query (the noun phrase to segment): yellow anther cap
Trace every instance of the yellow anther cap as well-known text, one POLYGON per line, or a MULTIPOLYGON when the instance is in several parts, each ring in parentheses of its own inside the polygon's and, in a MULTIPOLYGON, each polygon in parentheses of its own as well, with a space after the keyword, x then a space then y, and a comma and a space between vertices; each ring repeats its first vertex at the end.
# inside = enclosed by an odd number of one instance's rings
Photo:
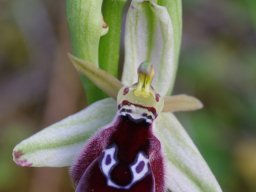
POLYGON ((137 86, 134 91, 134 95, 138 97, 140 96, 144 97, 148 97, 155 93, 154 92, 152 88, 151 89, 151 84, 154 77, 154 70, 152 65, 148 62, 143 62, 138 69, 138 81, 137 86))

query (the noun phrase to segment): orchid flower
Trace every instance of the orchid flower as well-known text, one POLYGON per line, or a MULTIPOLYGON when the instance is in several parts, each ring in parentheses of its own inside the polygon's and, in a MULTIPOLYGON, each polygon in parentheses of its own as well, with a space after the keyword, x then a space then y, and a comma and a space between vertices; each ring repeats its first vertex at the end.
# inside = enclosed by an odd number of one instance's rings
MULTIPOLYGON (((179 111, 188 111, 200 109, 202 105, 198 99, 185 95, 168 96, 172 90, 176 72, 180 40, 180 28, 176 27, 172 14, 177 13, 173 9, 173 3, 169 1, 133 0, 127 14, 125 41, 125 60, 123 68, 122 81, 118 80, 115 76, 97 67, 98 61, 82 52, 76 57, 69 53, 69 58, 80 73, 84 75, 111 98, 103 99, 92 104, 83 110, 60 121, 46 128, 18 144, 13 151, 14 161, 21 166, 46 167, 58 167, 71 166, 71 176, 78 192, 96 191, 142 191, 163 192, 167 191, 178 192, 221 192, 220 187, 203 158, 182 126, 173 113, 179 111)), ((100 13, 98 17, 101 22, 97 35, 94 30, 91 35, 101 36, 108 33, 100 13)), ((97 48, 97 44, 93 44, 91 49, 97 48)))

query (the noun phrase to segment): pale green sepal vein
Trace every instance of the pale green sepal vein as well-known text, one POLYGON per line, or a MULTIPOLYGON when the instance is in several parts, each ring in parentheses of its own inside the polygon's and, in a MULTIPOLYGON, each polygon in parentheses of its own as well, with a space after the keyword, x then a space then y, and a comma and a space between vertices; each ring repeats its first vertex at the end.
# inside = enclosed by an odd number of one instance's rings
POLYGON ((136 76, 138 67, 142 62, 147 61, 151 62, 154 66, 156 73, 153 83, 153 87, 162 95, 168 95, 172 89, 174 82, 177 66, 177 62, 175 54, 175 47, 173 35, 173 26, 172 19, 170 16, 166 7, 157 5, 153 0, 149 1, 134 0, 129 8, 127 16, 125 40, 125 60, 122 81, 125 85, 130 85, 136 82, 137 80, 136 76))
POLYGON ((161 113, 156 122, 155 133, 161 141, 162 146, 165 157, 167 161, 166 164, 167 167, 166 180, 167 187, 173 192, 220 192, 222 191, 219 185, 207 164, 194 144, 182 126, 176 118, 172 113, 161 113))
POLYGON ((112 99, 105 99, 95 103, 91 105, 85 109, 58 122, 46 128, 25 140, 20 143, 14 148, 13 153, 13 158, 16 163, 21 166, 46 167, 57 167, 70 166, 74 159, 78 155, 86 140, 92 135, 100 128, 110 123, 115 115, 116 111, 116 102, 112 99))

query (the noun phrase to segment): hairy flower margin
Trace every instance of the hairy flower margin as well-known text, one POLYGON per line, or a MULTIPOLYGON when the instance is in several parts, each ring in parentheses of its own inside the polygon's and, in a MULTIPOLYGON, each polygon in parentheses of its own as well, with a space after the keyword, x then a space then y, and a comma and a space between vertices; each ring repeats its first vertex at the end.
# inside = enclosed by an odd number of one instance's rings
MULTIPOLYGON (((147 60, 154 64, 156 75, 153 84, 157 92, 164 96, 171 93, 173 86, 176 72, 181 35, 181 1, 177 0, 172 1, 168 0, 133 0, 128 11, 126 23, 125 44, 125 60, 123 68, 122 81, 122 85, 131 85, 136 81, 138 65, 143 61, 147 60)), ((117 111, 116 100, 109 98, 95 102, 85 109, 58 122, 46 128, 18 144, 13 151, 13 157, 15 162, 20 166, 47 167, 58 167, 71 166, 88 139, 100 128, 110 123, 114 117, 117 111)), ((182 126, 176 118, 171 112, 164 112, 160 114, 155 123, 154 130, 162 145, 166 160, 166 182, 168 189, 174 192, 217 192, 221 191, 218 183, 194 144, 182 126)), ((72 4, 69 0, 70 13, 69 24, 71 28, 80 25, 79 21, 86 22, 81 25, 90 30, 84 31, 79 31, 79 29, 71 33, 75 55, 86 61, 83 61, 71 56, 76 68, 85 75, 110 96, 114 97, 119 86, 119 82, 103 71, 98 70, 92 66, 102 62, 98 54, 98 48, 103 44, 111 41, 111 37, 107 37, 102 43, 101 41, 102 35, 115 34, 112 30, 111 25, 105 22, 100 11, 102 1, 87 0, 81 8, 76 0, 72 4), (88 10, 89 16, 82 20, 76 18, 82 15, 76 15, 75 8, 88 10), (81 33, 85 33, 86 38, 91 40, 83 44, 79 41, 82 36, 81 33), (80 36, 75 35, 77 32, 80 36)), ((192 99, 191 102, 187 102, 183 108, 188 110, 200 107, 200 103, 192 99)), ((106 7, 117 6, 121 11, 125 1, 110 1, 108 2, 116 5, 107 5, 106 7)), ((109 52, 117 50, 115 47, 120 41, 115 41, 116 44, 110 44, 114 48, 109 52)), ((116 76, 115 71, 111 68, 110 73, 116 76)), ((117 30, 121 23, 117 26, 113 25, 117 30)), ((109 66, 104 66, 107 72, 109 66)))

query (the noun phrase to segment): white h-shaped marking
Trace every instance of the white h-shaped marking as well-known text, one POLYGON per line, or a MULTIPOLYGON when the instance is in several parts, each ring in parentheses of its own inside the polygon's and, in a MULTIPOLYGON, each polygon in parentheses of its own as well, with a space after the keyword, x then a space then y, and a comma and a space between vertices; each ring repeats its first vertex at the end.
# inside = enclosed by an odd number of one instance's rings
POLYGON ((110 175, 112 170, 117 163, 118 163, 116 159, 115 158, 116 150, 117 152, 116 146, 112 146, 114 147, 109 148, 104 151, 104 155, 100 163, 100 167, 107 180, 107 182, 108 186, 113 187, 119 189, 129 189, 137 182, 144 178, 149 172, 149 161, 147 157, 141 152, 139 152, 136 158, 136 160, 133 164, 129 166, 132 173, 132 180, 129 184, 125 186, 121 186, 113 182, 110 175))

